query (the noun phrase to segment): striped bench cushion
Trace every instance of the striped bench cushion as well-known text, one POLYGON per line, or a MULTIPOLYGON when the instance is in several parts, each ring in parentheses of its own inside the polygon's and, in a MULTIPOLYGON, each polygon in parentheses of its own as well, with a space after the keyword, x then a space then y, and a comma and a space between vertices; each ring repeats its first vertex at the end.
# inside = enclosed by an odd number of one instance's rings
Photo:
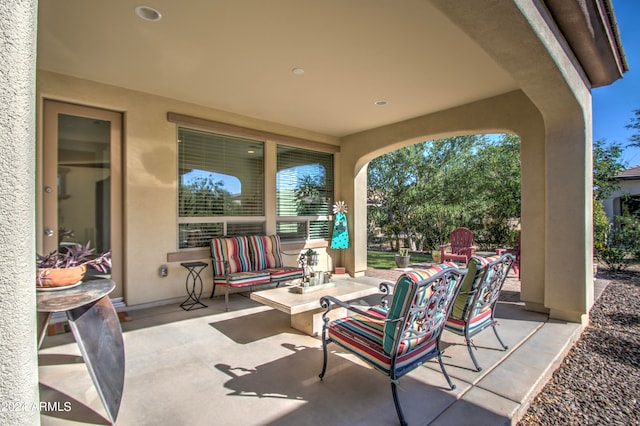
POLYGON ((221 276, 225 275, 224 265, 223 262, 228 261, 229 263, 230 273, 243 272, 247 272, 252 270, 250 251, 247 237, 236 237, 214 238, 211 241, 211 254, 213 259, 214 276, 221 276))
POLYGON ((251 258, 253 270, 262 270, 270 268, 281 268, 283 265, 280 237, 277 235, 272 235, 262 236, 257 235, 247 237, 251 252, 251 258))
MULTIPOLYGON (((229 275, 229 287, 240 287, 245 286, 265 283, 269 283, 271 279, 270 273, 263 271, 256 272, 239 272, 233 273, 229 275)), ((227 283, 225 276, 214 276, 214 285, 226 285, 227 283)))
MULTIPOLYGON (((369 313, 379 318, 379 320, 373 320, 362 315, 356 314, 352 316, 339 319, 331 322, 328 331, 330 339, 337 344, 343 347, 370 364, 385 375, 389 375, 391 367, 391 357, 383 348, 383 336, 384 322, 387 312, 382 306, 376 306, 369 309, 369 313)), ((432 339, 432 342, 418 349, 399 356, 396 361, 396 371, 404 370, 408 371, 408 367, 428 356, 436 349, 436 339, 432 339)))
POLYGON ((272 281, 287 281, 297 279, 303 277, 303 269, 296 267, 284 267, 280 268, 268 268, 264 271, 269 273, 272 281))

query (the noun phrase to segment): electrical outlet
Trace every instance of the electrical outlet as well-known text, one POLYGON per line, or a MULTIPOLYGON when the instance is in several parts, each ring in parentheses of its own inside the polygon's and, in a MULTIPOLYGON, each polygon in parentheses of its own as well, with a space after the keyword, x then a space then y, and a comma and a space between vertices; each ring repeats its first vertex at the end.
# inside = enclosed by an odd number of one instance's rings
POLYGON ((168 275, 168 266, 166 265, 161 265, 159 271, 161 277, 167 277, 168 275))

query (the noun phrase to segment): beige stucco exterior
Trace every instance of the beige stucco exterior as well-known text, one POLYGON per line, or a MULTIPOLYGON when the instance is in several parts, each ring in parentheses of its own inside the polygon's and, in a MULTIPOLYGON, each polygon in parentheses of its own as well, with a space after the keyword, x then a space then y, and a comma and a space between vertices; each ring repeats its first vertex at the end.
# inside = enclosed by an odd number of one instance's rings
MULTIPOLYGON (((123 161, 124 175, 122 193, 123 197, 124 247, 124 295, 127 305, 132 306, 170 300, 184 297, 184 281, 186 273, 178 261, 168 263, 166 254, 178 251, 177 231, 177 124, 167 121, 167 112, 174 112, 268 132, 278 133, 332 146, 339 145, 337 139, 297 129, 222 112, 175 100, 48 72, 39 72, 37 79, 38 110, 42 110, 43 99, 52 99, 122 112, 124 116, 123 161), (166 264, 170 274, 164 278, 159 276, 159 267, 166 264)), ((265 140, 265 173, 275 175, 276 142, 265 140)), ((266 198, 265 207, 267 211, 275 212, 275 182, 267 181, 265 190, 266 198)), ((212 290, 211 267, 202 274, 205 281, 205 293, 212 290)), ((275 214, 267 215, 267 232, 275 232, 275 214)), ((43 195, 43 185, 37 185, 37 199, 40 205, 43 195)), ((37 234, 42 235, 42 221, 38 220, 37 234)), ((38 121, 38 135, 42 134, 42 117, 38 121)), ((42 147, 40 142, 37 148, 41 154, 42 147)))

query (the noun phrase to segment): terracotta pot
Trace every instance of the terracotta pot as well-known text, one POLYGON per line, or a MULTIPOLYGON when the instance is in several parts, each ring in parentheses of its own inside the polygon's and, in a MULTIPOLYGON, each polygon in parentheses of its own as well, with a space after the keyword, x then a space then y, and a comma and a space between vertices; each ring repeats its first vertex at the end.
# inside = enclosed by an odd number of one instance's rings
POLYGON ((79 282, 84 278, 86 271, 86 265, 81 266, 59 269, 41 268, 37 270, 36 286, 43 288, 61 287, 75 284, 79 282))

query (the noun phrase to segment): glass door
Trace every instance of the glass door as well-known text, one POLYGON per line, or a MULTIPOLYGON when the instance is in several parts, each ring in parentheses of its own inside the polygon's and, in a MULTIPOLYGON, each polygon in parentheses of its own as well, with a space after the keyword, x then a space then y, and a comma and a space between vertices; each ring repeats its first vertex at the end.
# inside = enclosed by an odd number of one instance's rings
MULTIPOLYGON (((77 243, 85 245, 89 242, 96 252, 112 251, 113 267, 110 276, 116 283, 116 293, 110 297, 122 296, 121 219, 121 173, 120 164, 122 115, 116 112, 46 100, 44 106, 43 181, 43 224, 42 247, 45 254, 62 246, 77 243)), ((90 268, 87 274, 100 274, 90 268)))

